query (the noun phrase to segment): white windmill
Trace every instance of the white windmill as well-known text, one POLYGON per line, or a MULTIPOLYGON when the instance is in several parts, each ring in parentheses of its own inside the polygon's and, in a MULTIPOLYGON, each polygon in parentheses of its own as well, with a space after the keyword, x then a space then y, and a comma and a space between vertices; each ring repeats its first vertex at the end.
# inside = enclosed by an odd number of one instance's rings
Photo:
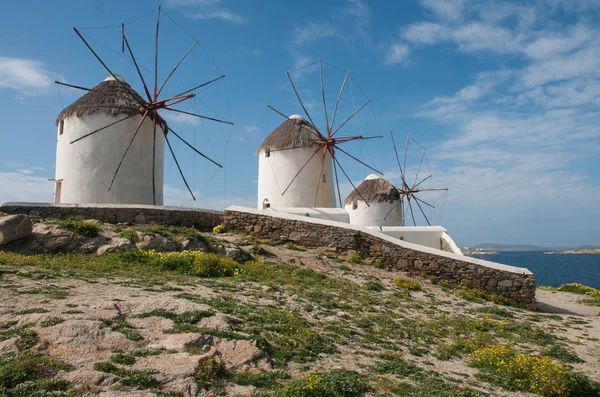
POLYGON ((165 98, 158 98, 169 79, 198 43, 197 41, 178 62, 159 86, 158 79, 158 45, 161 8, 158 7, 154 70, 154 82, 151 93, 144 79, 124 32, 124 23, 122 30, 123 52, 126 47, 142 83, 146 98, 139 95, 120 75, 114 74, 76 28, 73 28, 79 37, 110 75, 102 82, 92 89, 59 82, 55 83, 87 91, 83 96, 63 110, 56 119, 58 130, 55 187, 55 203, 94 203, 163 205, 164 145, 165 141, 184 182, 193 199, 194 195, 185 177, 169 140, 169 135, 176 137, 195 152, 218 166, 222 166, 199 151, 171 128, 159 114, 159 110, 182 113, 204 119, 229 124, 234 123, 176 109, 174 105, 196 97, 195 91, 225 77, 224 75, 173 96, 165 98))

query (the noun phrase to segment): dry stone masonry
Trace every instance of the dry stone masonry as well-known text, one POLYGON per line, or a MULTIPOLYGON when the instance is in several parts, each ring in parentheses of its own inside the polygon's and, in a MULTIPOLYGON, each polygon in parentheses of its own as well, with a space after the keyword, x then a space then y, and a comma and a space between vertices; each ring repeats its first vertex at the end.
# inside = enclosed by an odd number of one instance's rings
POLYGON ((257 210, 233 206, 226 209, 224 215, 225 226, 230 231, 242 233, 278 242, 291 241, 310 248, 327 247, 342 251, 353 250, 359 252, 367 262, 377 260, 387 264, 396 270, 419 276, 434 276, 440 280, 448 280, 451 284, 483 289, 491 293, 500 294, 512 302, 523 304, 531 308, 535 308, 535 282, 533 274, 526 269, 503 265, 467 257, 400 241, 375 231, 336 222, 310 219, 288 214, 275 216, 269 215, 257 210))
POLYGON ((23 214, 45 218, 54 218, 59 219, 71 216, 76 216, 86 219, 94 219, 108 223, 153 224, 195 227, 201 230, 211 230, 215 226, 223 222, 223 212, 196 208, 141 205, 90 204, 57 204, 35 203, 6 203, 0 207, 0 211, 9 214, 23 214))

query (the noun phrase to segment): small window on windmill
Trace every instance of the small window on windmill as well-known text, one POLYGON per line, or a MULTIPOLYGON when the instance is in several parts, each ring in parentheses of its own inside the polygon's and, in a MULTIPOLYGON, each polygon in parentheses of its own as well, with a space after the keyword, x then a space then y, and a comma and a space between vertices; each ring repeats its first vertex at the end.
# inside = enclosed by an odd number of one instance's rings
POLYGON ((59 135, 63 135, 64 129, 64 120, 61 120, 59 126, 59 135))
POLYGON ((358 205, 357 201, 353 201, 352 205, 352 209, 355 210, 357 209, 358 205))
POLYGON ((322 178, 323 183, 326 183, 326 174, 324 174, 323 173, 322 178))
POLYGON ((270 157, 271 150, 269 149, 265 149, 265 157, 268 157, 266 158, 270 157))

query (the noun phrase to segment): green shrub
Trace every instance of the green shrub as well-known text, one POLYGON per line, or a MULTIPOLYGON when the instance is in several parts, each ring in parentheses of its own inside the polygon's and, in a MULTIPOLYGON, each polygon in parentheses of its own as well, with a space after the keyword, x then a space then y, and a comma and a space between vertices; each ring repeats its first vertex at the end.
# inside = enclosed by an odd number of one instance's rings
POLYGON ((478 288, 469 288, 463 285, 457 292, 456 290, 456 295, 464 298, 471 301, 481 302, 482 301, 490 301, 497 304, 506 305, 510 302, 503 296, 498 294, 490 294, 486 291, 478 288))
POLYGON ((121 377, 121 384, 127 386, 149 388, 156 388, 160 387, 160 382, 153 376, 153 372, 148 370, 134 370, 121 368, 109 362, 99 362, 94 364, 94 370, 101 372, 109 373, 121 377))
POLYGON ((599 384, 592 381, 586 376, 573 373, 570 367, 564 364, 559 364, 547 357, 541 356, 526 355, 518 352, 509 346, 497 344, 479 349, 472 353, 469 359, 470 365, 481 370, 480 378, 492 384, 511 390, 527 391, 547 396, 566 396, 575 394, 580 395, 587 395, 600 392, 599 384))
POLYGON ((354 253, 349 257, 349 261, 354 264, 360 264, 362 263, 362 259, 361 255, 357 253, 354 253))
POLYGON ((22 391, 26 390, 42 392, 47 391, 60 391, 68 388, 68 383, 60 383, 50 380, 61 370, 71 370, 70 366, 57 360, 51 358, 34 351, 26 351, 16 356, 11 354, 0 356, 0 384, 5 392, 14 388, 13 393, 2 395, 28 395, 14 393, 17 390, 22 391), (35 390, 30 388, 32 384, 28 382, 34 382, 33 385, 37 385, 35 390), (26 382, 30 385, 28 388, 26 382))
POLYGON ((211 356, 199 360, 195 373, 195 380, 197 385, 202 389, 208 390, 217 386, 221 383, 222 379, 226 374, 224 366, 219 356, 211 356))
POLYGON ((358 396, 371 389, 369 385, 360 374, 353 371, 343 370, 335 370, 327 373, 318 373, 306 375, 304 379, 294 381, 282 390, 275 394, 279 397, 351 397, 358 396))
POLYGON ((551 344, 546 346, 541 354, 545 356, 554 358, 567 363, 581 363, 585 361, 577 356, 577 354, 571 351, 560 345, 556 344, 551 344))
POLYGON ((377 259, 372 262, 372 266, 379 269, 388 269, 389 267, 387 264, 377 259))
POLYGON ((556 288, 552 287, 544 286, 539 286, 540 289, 556 291, 569 292, 584 295, 586 295, 590 298, 581 300, 581 303, 592 306, 600 306, 600 290, 587 286, 583 285, 579 283, 568 283, 560 286, 556 288))
POLYGON ((226 229, 224 224, 219 224, 213 228, 213 232, 219 234, 223 233, 227 230, 226 229))
POLYGON ((135 243, 139 242, 139 237, 138 233, 134 230, 130 229, 127 229, 121 232, 121 237, 127 239, 133 243, 135 243))
POLYGON ((234 384, 235 383, 239 385, 249 385, 254 386, 258 388, 271 388, 277 384, 278 380, 285 377, 285 373, 282 371, 262 371, 260 372, 247 372, 235 375, 232 380, 234 384))
POLYGON ((100 227, 97 223, 90 221, 83 220, 78 217, 68 217, 63 219, 59 220, 59 225, 64 228, 72 230, 77 233, 84 236, 89 237, 96 237, 99 235, 100 227))
POLYGON ((397 276, 393 281, 394 285, 398 287, 399 288, 410 290, 422 290, 422 287, 419 281, 413 278, 412 278, 400 275, 402 276, 397 276))
POLYGON ((112 356, 110 360, 114 363, 116 364, 127 365, 132 365, 136 362, 136 358, 134 356, 122 353, 118 353, 113 356, 112 356))

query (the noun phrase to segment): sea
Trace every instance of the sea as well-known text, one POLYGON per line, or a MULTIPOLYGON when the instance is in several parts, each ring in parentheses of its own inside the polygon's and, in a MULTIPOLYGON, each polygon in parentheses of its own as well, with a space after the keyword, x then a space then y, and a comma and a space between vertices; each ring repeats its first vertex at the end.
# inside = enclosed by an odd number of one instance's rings
POLYGON ((600 289, 600 254, 545 254, 541 251, 507 251, 494 254, 475 256, 477 258, 508 265, 527 268, 534 273, 537 286, 548 286, 557 287, 566 283, 577 282, 595 288, 600 289))

